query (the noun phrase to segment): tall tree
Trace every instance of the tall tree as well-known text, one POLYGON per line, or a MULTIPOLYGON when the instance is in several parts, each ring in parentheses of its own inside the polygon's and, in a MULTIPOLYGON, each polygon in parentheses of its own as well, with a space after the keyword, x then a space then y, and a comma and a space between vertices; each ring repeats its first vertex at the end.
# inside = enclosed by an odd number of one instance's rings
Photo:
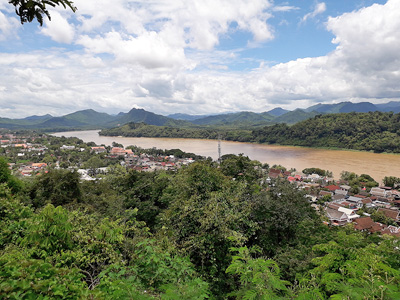
POLYGON ((286 182, 280 181, 276 181, 268 190, 251 196, 249 203, 251 206, 251 215, 250 219, 257 224, 256 230, 249 240, 249 246, 257 245, 261 247, 265 255, 272 256, 282 247, 295 244, 302 238, 302 232, 299 228, 305 220, 313 221, 319 218, 304 196, 304 192, 298 190, 292 185, 286 182))
POLYGON ((9 169, 7 161, 2 157, 0 157, 0 184, 7 184, 7 185, 11 190, 14 193, 19 191, 22 189, 22 185, 21 181, 16 178, 11 174, 11 170, 9 169))
POLYGON ((244 188, 242 183, 238 183, 223 175, 220 170, 203 163, 194 163, 186 169, 182 169, 171 181, 171 183, 164 192, 162 200, 170 204, 160 217, 167 234, 177 245, 181 249, 189 255, 199 272, 203 273, 211 284, 211 289, 221 294, 228 292, 231 282, 225 271, 230 262, 230 247, 238 245, 245 240, 244 229, 245 215, 244 211, 247 207, 242 201, 241 195, 244 188))
POLYGON ((80 177, 78 172, 61 169, 53 169, 37 178, 31 192, 31 196, 33 199, 33 204, 36 206, 42 206, 47 203, 51 203, 56 206, 60 205, 64 205, 75 201, 78 202, 81 200, 81 192, 79 179, 80 177))

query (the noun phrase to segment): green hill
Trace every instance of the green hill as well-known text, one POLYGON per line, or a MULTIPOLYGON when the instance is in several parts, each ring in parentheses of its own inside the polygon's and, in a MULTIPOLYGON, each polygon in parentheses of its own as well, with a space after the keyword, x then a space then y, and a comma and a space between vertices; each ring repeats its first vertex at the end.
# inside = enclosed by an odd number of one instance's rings
POLYGON ((24 120, 34 121, 38 122, 42 122, 47 120, 53 117, 49 114, 47 114, 42 116, 32 115, 34 116, 29 116, 23 119, 24 120))
POLYGON ((89 124, 78 121, 69 119, 65 117, 54 117, 50 119, 43 122, 39 124, 35 125, 35 128, 45 129, 49 129, 58 128, 56 129, 63 128, 75 128, 84 127, 88 125, 89 124))
POLYGON ((111 126, 116 126, 132 122, 139 123, 144 123, 150 125, 155 125, 159 126, 170 125, 168 126, 190 125, 191 123, 181 120, 177 120, 164 116, 149 112, 143 109, 138 109, 134 108, 127 113, 119 114, 116 118, 107 124, 111 126))
POLYGON ((253 142, 265 143, 314 147, 325 147, 340 148, 371 151, 378 152, 389 152, 400 153, 400 114, 376 112, 371 112, 367 113, 349 113, 318 115, 313 118, 297 123, 291 126, 284 124, 279 124, 252 131, 253 142))
POLYGON ((400 111, 400 102, 398 101, 393 101, 386 103, 382 104, 378 104, 374 105, 378 108, 379 111, 386 112, 390 112, 399 113, 400 111))
POLYGON ((220 115, 210 116, 192 121, 193 124, 200 125, 234 126, 246 126, 258 124, 268 123, 272 121, 274 117, 266 113, 260 114, 252 112, 241 112, 237 113, 225 114, 220 115))
POLYGON ((282 115, 290 111, 288 110, 280 108, 282 107, 278 107, 276 108, 275 108, 267 112, 266 113, 272 116, 273 116, 277 117, 282 115))
POLYGON ((11 128, 17 128, 33 126, 33 125, 42 123, 43 122, 52 118, 52 116, 48 114, 47 115, 41 116, 35 116, 37 115, 27 117, 22 119, 20 119, 0 118, 0 127, 11 128))
POLYGON ((377 111, 381 110, 375 105, 369 102, 351 103, 353 102, 346 101, 348 102, 342 102, 335 104, 318 104, 305 109, 305 111, 310 112, 315 111, 321 113, 338 113, 361 112, 370 112, 377 111))
POLYGON ((180 120, 191 121, 207 117, 210 115, 194 115, 178 113, 174 113, 176 114, 171 114, 167 116, 170 118, 174 118, 172 119, 180 120))
POLYGON ((91 125, 102 125, 107 123, 116 118, 106 113, 100 113, 92 109, 88 109, 86 110, 78 111, 64 116, 62 117, 68 120, 73 121, 84 124, 91 125))
POLYGON ((58 117, 53 117, 40 123, 33 125, 33 127, 41 129, 51 130, 74 129, 85 129, 103 127, 108 122, 115 118, 105 113, 100 113, 90 109, 84 110, 75 112, 64 116, 58 117))
POLYGON ((293 111, 290 111, 284 114, 273 119, 274 124, 275 123, 281 123, 294 124, 301 121, 311 118, 321 113, 315 112, 316 111, 307 112, 301 109, 297 109, 293 111))

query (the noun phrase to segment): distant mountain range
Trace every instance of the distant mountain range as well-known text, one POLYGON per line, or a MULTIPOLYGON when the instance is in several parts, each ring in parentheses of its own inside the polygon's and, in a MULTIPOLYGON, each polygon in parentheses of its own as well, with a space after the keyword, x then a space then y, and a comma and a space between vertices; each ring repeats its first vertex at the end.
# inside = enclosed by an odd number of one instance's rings
POLYGON ((304 110, 307 112, 315 111, 321 113, 338 113, 361 112, 372 112, 374 111, 389 112, 391 111, 395 113, 400 113, 400 102, 393 101, 388 103, 382 104, 373 104, 369 102, 351 103, 353 102, 343 102, 336 104, 318 104, 310 107, 304 110))
POLYGON ((120 113, 115 116, 110 115, 106 113, 100 113, 91 109, 79 111, 59 117, 52 117, 51 115, 39 116, 33 116, 22 119, 16 119, 0 118, 0 128, 15 129, 31 129, 54 130, 53 131, 71 129, 88 129, 109 128, 125 124, 129 122, 134 122, 138 123, 142 122, 151 125, 156 125, 160 126, 164 125, 177 126, 194 125, 186 121, 177 120, 140 109, 134 108, 127 113, 120 113))
POLYGON ((91 109, 79 111, 59 117, 54 117, 48 114, 43 116, 32 116, 21 119, 0 118, 0 128, 15 129, 36 129, 57 131, 57 130, 80 129, 88 129, 109 128, 123 125, 130 122, 141 123, 145 123, 149 125, 183 127, 214 126, 243 127, 253 127, 269 125, 279 123, 284 123, 293 124, 313 117, 320 114, 359 112, 368 112, 375 111, 400 113, 400 102, 393 101, 383 104, 374 104, 367 102, 356 103, 348 102, 343 102, 335 104, 318 104, 305 109, 298 109, 291 111, 286 110, 279 107, 266 112, 254 113, 256 112, 242 112, 214 115, 196 115, 182 114, 178 113, 165 116, 146 111, 142 109, 133 108, 127 113, 122 112, 117 115, 110 115, 106 113, 100 113, 91 109))

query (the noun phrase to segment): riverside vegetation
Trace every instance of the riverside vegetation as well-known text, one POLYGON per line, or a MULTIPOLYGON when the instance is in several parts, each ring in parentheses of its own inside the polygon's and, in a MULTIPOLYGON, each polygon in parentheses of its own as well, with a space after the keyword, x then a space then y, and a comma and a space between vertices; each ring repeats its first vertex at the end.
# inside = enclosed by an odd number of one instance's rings
MULTIPOLYGON (((127 171, 115 161, 108 161, 109 171, 97 181, 81 181, 77 172, 72 169, 50 169, 39 176, 23 179, 13 176, 4 157, 11 153, 4 153, 0 159, 0 292, 2 299, 326 299, 400 299, 400 247, 398 238, 357 232, 352 227, 332 228, 323 224, 321 217, 310 205, 303 192, 286 181, 278 180, 266 183, 264 169, 268 167, 241 155, 225 155, 220 165, 210 160, 199 161, 173 172, 166 171, 146 172, 127 171)), ((93 157, 106 158, 77 152, 76 158, 64 150, 57 155, 66 165, 85 164, 93 157)), ((59 145, 75 143, 84 148, 89 146, 78 139, 40 137, 35 141, 47 142, 51 151, 58 151, 59 145)))
POLYGON ((100 135, 115 136, 140 137, 160 137, 217 139, 218 137, 225 140, 234 141, 313 147, 325 147, 379 152, 400 153, 400 113, 396 114, 389 112, 371 112, 367 113, 345 113, 321 115, 297 123, 291 126, 284 123, 253 129, 226 128, 222 127, 206 128, 180 128, 164 126, 147 125, 143 123, 129 123, 122 126, 101 131, 100 135))

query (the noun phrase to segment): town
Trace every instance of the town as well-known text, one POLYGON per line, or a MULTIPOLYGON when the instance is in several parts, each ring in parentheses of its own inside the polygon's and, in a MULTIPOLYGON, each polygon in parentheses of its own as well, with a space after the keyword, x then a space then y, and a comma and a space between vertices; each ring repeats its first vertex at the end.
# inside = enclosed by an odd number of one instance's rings
POLYGON ((1 152, 10 160, 9 166, 16 173, 22 176, 34 176, 39 174, 49 168, 65 168, 76 169, 81 175, 82 180, 95 180, 99 175, 107 172, 107 166, 113 164, 118 163, 128 170, 133 169, 137 171, 174 170, 184 165, 187 165, 195 161, 193 153, 186 157, 181 157, 184 153, 179 150, 179 158, 171 154, 165 156, 165 152, 154 149, 146 150, 135 147, 125 148, 121 145, 111 147, 102 145, 98 146, 93 143, 86 144, 75 139, 69 139, 68 145, 62 144, 58 145, 57 140, 65 142, 67 139, 60 139, 43 134, 39 136, 17 135, 10 133, 0 135, 1 152))
MULTIPOLYGON (((9 160, 9 168, 18 176, 25 177, 40 176, 43 172, 46 173, 52 168, 58 169, 62 168, 76 170, 80 175, 81 180, 86 181, 101 180, 103 175, 107 173, 109 166, 117 164, 129 171, 149 172, 162 170, 169 171, 175 171, 196 161, 206 159, 191 153, 185 153, 179 150, 144 149, 134 146, 129 146, 125 148, 120 144, 113 143, 113 146, 96 145, 92 142, 86 143, 76 138, 58 138, 50 135, 30 132, 12 133, 5 131, 0 136, 0 153, 9 160)), ((264 182, 266 188, 275 180, 287 180, 304 192, 310 203, 323 217, 327 226, 343 226, 352 223, 357 230, 373 233, 387 234, 400 237, 400 220, 399 216, 400 198, 400 191, 396 189, 399 179, 394 177, 385 177, 384 181, 388 186, 380 186, 368 175, 363 174, 359 176, 353 173, 344 171, 340 180, 334 180, 331 173, 317 168, 304 169, 302 173, 295 170, 288 170, 281 166, 257 166, 253 167, 261 170, 262 177, 260 182, 264 182)))

